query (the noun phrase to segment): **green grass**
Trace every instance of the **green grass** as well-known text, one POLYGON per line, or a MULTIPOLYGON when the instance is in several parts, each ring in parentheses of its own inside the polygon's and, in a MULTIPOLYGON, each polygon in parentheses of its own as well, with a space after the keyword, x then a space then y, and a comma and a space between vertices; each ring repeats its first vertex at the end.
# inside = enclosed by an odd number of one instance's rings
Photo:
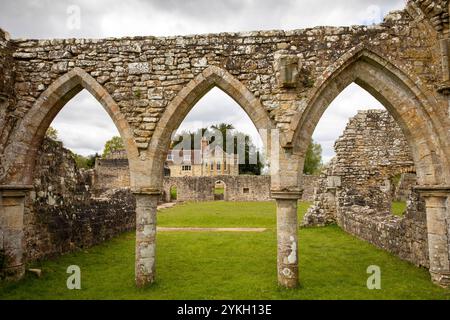
POLYGON ((392 204, 391 211, 393 215, 399 216, 403 216, 406 211, 407 207, 407 206, 406 202, 393 202, 392 204))
POLYGON ((176 200, 177 198, 177 189, 176 187, 172 187, 170 190, 170 199, 172 200, 176 200))
MULTIPOLYGON (((215 226, 226 227, 267 227, 268 231, 261 233, 159 233, 157 252, 157 283, 145 289, 136 289, 134 285, 134 233, 127 233, 96 247, 32 265, 43 269, 43 276, 40 280, 29 274, 22 282, 0 285, 0 299, 450 299, 450 291, 442 289, 432 284, 427 270, 416 267, 347 234, 335 226, 320 228, 302 228, 299 232, 299 247, 301 287, 294 290, 287 290, 277 286, 276 275, 276 248, 275 205, 271 203, 242 203, 212 202, 208 203, 185 204, 159 213, 158 218, 160 226, 182 227, 186 226, 209 227, 215 226), (70 291, 66 289, 66 268, 74 263, 82 269, 82 290, 70 291), (369 265, 379 265, 382 271, 382 290, 372 292, 365 287, 368 276, 365 271, 369 265)), ((301 204, 298 216, 303 215, 309 204, 301 204)))
POLYGON ((224 193, 224 188, 222 187, 216 187, 214 191, 215 194, 218 195, 223 195, 224 193))

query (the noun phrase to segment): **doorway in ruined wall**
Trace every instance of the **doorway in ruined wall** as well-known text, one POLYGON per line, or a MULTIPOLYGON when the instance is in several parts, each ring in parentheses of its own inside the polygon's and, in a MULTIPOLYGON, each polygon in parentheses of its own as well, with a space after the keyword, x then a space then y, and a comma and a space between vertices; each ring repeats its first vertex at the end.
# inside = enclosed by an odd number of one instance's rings
POLYGON ((219 180, 214 183, 214 187, 213 191, 214 195, 214 200, 217 201, 228 201, 227 196, 226 189, 227 187, 224 181, 219 180))
POLYGON ((17 163, 23 162, 25 168, 20 179, 33 185, 25 207, 24 218, 26 222, 24 227, 27 259, 31 261, 91 246, 111 238, 121 232, 132 230, 135 225, 135 201, 129 186, 130 173, 125 173, 123 177, 117 177, 117 171, 129 172, 128 151, 133 149, 129 139, 123 141, 122 137, 130 137, 126 124, 119 114, 117 106, 106 91, 92 78, 81 69, 77 68, 58 79, 45 90, 20 124, 21 128, 18 132, 27 132, 24 144, 30 146, 23 158, 18 157, 17 163), (128 181, 127 186, 123 185, 124 181, 128 181))
POLYGON ((174 185, 170 187, 169 192, 169 202, 176 202, 178 199, 178 189, 176 185, 174 185))

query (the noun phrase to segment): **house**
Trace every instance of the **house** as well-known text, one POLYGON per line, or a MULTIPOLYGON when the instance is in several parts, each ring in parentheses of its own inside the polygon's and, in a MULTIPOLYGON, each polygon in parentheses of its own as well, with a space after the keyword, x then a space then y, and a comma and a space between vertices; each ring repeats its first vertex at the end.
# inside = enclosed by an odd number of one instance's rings
POLYGON ((201 149, 193 150, 173 150, 169 150, 167 157, 165 166, 170 170, 170 177, 182 177, 187 176, 191 177, 202 176, 208 176, 239 175, 239 160, 238 155, 225 152, 220 146, 214 146, 210 145, 207 139, 203 138, 201 142, 201 149))

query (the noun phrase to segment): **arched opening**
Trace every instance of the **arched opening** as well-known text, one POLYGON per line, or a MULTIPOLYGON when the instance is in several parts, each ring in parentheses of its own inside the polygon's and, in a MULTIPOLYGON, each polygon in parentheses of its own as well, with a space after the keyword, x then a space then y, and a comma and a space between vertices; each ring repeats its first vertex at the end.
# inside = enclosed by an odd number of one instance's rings
POLYGON ((345 94, 345 90, 350 84, 355 83, 372 95, 379 103, 375 102, 377 110, 369 110, 360 112, 347 123, 343 134, 334 145, 336 155, 323 171, 314 200, 314 204, 305 216, 304 225, 324 225, 330 223, 336 223, 347 232, 352 233, 417 265, 428 266, 427 225, 424 200, 412 188, 416 185, 409 185, 408 207, 405 203, 395 203, 395 190, 401 177, 398 173, 417 172, 419 184, 439 184, 447 180, 447 173, 443 173, 442 168, 446 166, 445 153, 436 139, 439 128, 433 127, 437 120, 427 112, 428 101, 418 94, 419 90, 403 73, 374 53, 363 50, 345 58, 330 77, 326 78, 311 95, 312 99, 305 111, 295 136, 294 146, 303 155, 311 138, 319 122, 339 94, 345 94), (403 237, 392 230, 400 230, 409 237, 403 237), (394 209, 400 213, 395 217, 391 216, 394 209), (387 111, 379 110, 382 105, 387 111))
POLYGON ((53 82, 41 95, 20 123, 18 128, 13 135, 5 150, 5 153, 16 154, 16 170, 8 176, 8 182, 12 184, 25 185, 31 184, 37 151, 41 144, 52 122, 65 105, 69 101, 80 92, 85 89, 97 100, 108 114, 114 123, 124 144, 130 164, 131 182, 133 185, 133 173, 137 171, 135 167, 138 153, 131 129, 129 125, 117 104, 103 87, 93 78, 80 68, 75 68, 70 71, 53 82), (16 146, 20 146, 20 153, 16 146))
MULTIPOLYGON (((240 107, 241 114, 252 122, 254 127, 253 134, 255 140, 259 138, 261 139, 260 145, 262 150, 261 155, 269 153, 270 145, 268 130, 272 129, 273 125, 265 109, 261 104, 246 87, 225 70, 211 66, 206 69, 179 92, 178 96, 174 98, 172 102, 167 108, 159 122, 152 137, 148 151, 147 157, 150 161, 150 175, 153 179, 150 183, 154 188, 159 189, 162 184, 162 177, 161 172, 167 160, 174 158, 170 151, 171 141, 174 137, 177 130, 185 119, 189 120, 188 115, 193 109, 211 94, 211 92, 221 94, 221 99, 232 100, 240 107), (157 153, 152 151, 157 150, 162 151, 157 153), (255 132, 259 132, 258 136, 255 132)), ((224 167, 222 162, 220 165, 220 170, 217 170, 219 163, 213 163, 211 168, 211 162, 204 164, 201 173, 208 169, 216 173, 222 173, 224 167)), ((195 136, 198 139, 193 147, 201 149, 203 134, 195 136)), ((186 155, 176 154, 175 156, 184 161, 186 155)), ((223 117, 219 117, 215 122, 219 125, 223 122, 223 117)), ((181 129, 193 129, 192 125, 181 129)), ((218 134, 217 130, 214 130, 213 136, 218 134)), ((202 132, 203 128, 194 128, 202 132)), ((195 161, 195 156, 190 160, 195 161)), ((216 113, 220 111, 216 109, 216 113)), ((172 177, 173 172, 171 168, 172 177)))
POLYGON ((178 190, 176 185, 172 186, 171 186, 169 190, 170 198, 169 196, 170 202, 176 202, 178 198, 178 190))
POLYGON ((214 200, 217 201, 226 201, 226 185, 223 181, 219 180, 214 183, 214 191, 213 189, 214 195, 214 200))
MULTIPOLYGON (((239 210, 230 210, 229 203, 213 203, 217 180, 224 181, 219 177, 228 176, 239 179, 239 166, 247 163, 258 167, 258 163, 251 163, 246 154, 258 151, 244 148, 244 158, 237 152, 242 147, 248 145, 251 140, 261 138, 260 147, 267 151, 269 144, 259 130, 268 130, 273 127, 267 112, 261 104, 245 86, 226 71, 217 67, 209 67, 183 88, 167 107, 158 123, 145 156, 149 161, 151 182, 149 182, 152 189, 160 190, 163 183, 162 168, 168 165, 171 173, 170 179, 179 179, 183 186, 183 200, 189 201, 182 207, 197 223, 194 228, 220 229, 220 227, 239 226, 239 210), (236 150, 233 135, 224 134, 243 130, 241 124, 232 120, 243 118, 253 127, 251 132, 244 132, 239 137, 249 136, 253 139, 239 139, 235 144, 244 144, 236 150), (182 139, 174 141, 183 131, 182 139), (200 214, 205 216, 197 218, 200 214)), ((145 245, 151 241, 144 240, 142 228, 137 231, 137 247, 140 248, 139 239, 145 245)), ((227 197, 231 186, 227 183, 223 188, 223 198, 227 197)), ((179 222, 179 224, 174 223, 169 227, 185 227, 188 223, 179 222)), ((138 256, 137 261, 143 265, 149 261, 138 256)), ((220 193, 221 185, 217 184, 217 193, 220 193)), ((141 278, 145 279, 147 275, 143 274, 141 278)), ((267 195, 271 188, 267 187, 267 195)))
POLYGON ((440 146, 446 143, 440 141, 444 136, 439 134, 442 130, 439 120, 434 114, 429 112, 433 107, 427 96, 433 96, 429 91, 425 95, 408 76, 375 53, 357 47, 340 58, 330 70, 334 70, 330 76, 324 76, 311 92, 310 101, 305 111, 294 118, 291 127, 292 131, 287 140, 292 142, 295 151, 301 155, 300 168, 304 165, 303 158, 317 124, 329 106, 341 92, 351 84, 355 83, 365 90, 381 103, 395 120, 401 129, 410 147, 417 170, 419 183, 423 185, 440 185, 449 179, 448 169, 447 150, 440 146))
POLYGON ((26 199, 24 232, 26 245, 23 249, 29 261, 72 251, 76 249, 89 247, 122 232, 130 230, 135 226, 134 200, 130 190, 130 167, 135 166, 132 160, 137 153, 128 124, 121 114, 117 105, 105 89, 89 75, 79 68, 75 68, 52 83, 41 95, 19 124, 17 130, 12 135, 6 151, 16 155, 18 170, 8 177, 11 184, 31 184, 31 193, 26 199), (100 154, 104 149, 105 140, 116 134, 121 135, 116 138, 123 143, 120 159, 110 154, 101 159, 103 165, 109 164, 101 174, 98 170, 100 154), (115 179, 109 174, 112 170, 116 172, 121 170, 123 177, 122 181, 115 179), (122 207, 129 211, 123 213, 122 207), (120 186, 113 183, 124 183, 120 186), (106 210, 96 210, 102 207, 106 210), (97 152, 99 157, 94 156, 97 152))

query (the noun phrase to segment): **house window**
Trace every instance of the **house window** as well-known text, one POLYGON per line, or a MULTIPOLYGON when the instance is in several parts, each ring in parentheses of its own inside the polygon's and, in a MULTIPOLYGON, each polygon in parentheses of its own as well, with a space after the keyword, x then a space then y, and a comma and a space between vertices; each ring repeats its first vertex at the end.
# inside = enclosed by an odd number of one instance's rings
POLYGON ((193 168, 189 165, 183 165, 182 167, 182 171, 191 171, 192 169, 193 168))
POLYGON ((210 170, 213 171, 214 169, 214 162, 211 162, 210 165, 210 170))
POLYGON ((217 164, 217 170, 220 171, 221 169, 221 164, 219 161, 217 164))
POLYGON ((173 154, 171 153, 170 152, 167 156, 167 161, 173 161, 173 154))
POLYGON ((243 188, 243 193, 245 194, 249 194, 250 190, 249 188, 243 188))

